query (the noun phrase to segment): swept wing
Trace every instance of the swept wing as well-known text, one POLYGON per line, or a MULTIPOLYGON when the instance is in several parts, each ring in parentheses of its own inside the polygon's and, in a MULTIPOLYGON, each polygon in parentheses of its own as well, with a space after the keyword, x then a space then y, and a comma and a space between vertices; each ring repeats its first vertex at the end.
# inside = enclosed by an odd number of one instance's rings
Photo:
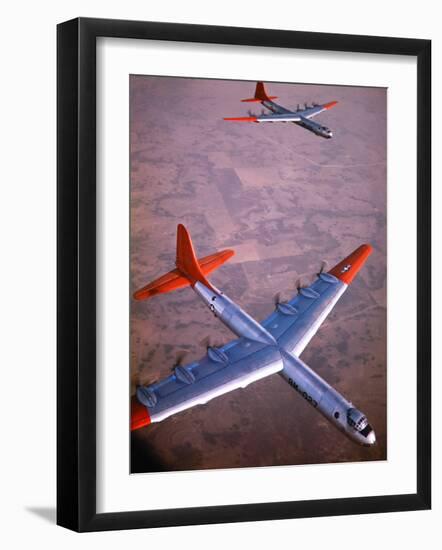
POLYGON ((280 371, 283 367, 282 358, 277 348, 243 338, 239 338, 219 348, 209 348, 207 354, 200 360, 185 366, 177 366, 170 376, 149 386, 139 387, 137 391, 138 400, 145 406, 145 410, 140 412, 144 417, 144 421, 137 416, 132 416, 132 429, 154 422, 158 422, 176 413, 200 404, 204 404, 216 397, 238 388, 243 388, 253 382, 280 371))
POLYGON ((296 356, 300 355, 347 288, 372 251, 370 245, 362 245, 351 254, 339 263, 329 273, 320 273, 315 281, 309 287, 301 288, 296 296, 287 302, 278 304, 275 311, 261 323, 277 341, 279 347, 296 356))

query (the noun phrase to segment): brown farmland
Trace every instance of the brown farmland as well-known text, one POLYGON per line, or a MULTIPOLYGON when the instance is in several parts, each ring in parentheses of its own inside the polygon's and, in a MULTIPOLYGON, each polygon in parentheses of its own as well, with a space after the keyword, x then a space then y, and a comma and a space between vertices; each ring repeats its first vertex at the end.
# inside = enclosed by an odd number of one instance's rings
MULTIPOLYGON (((259 321, 271 313, 276 292, 288 297, 295 293, 294 282, 299 275, 317 272, 323 258, 333 265, 365 241, 375 248, 366 265, 302 355, 302 359, 367 415, 377 434, 378 444, 372 448, 360 448, 335 429, 277 374, 131 434, 131 472, 285 465, 386 459, 386 89, 308 85, 268 84, 268 90, 286 108, 301 103, 339 101, 337 106, 314 119, 333 129, 334 138, 325 140, 293 124, 226 123, 222 117, 246 115, 248 106, 238 100, 252 95, 255 83, 137 76, 130 77, 131 120, 131 292, 174 267, 176 226, 183 222, 191 232, 198 255, 203 256, 223 248, 235 248, 237 256, 210 277, 215 284, 259 321)), ((131 301, 131 393, 135 387, 169 375, 179 352, 187 350, 186 363, 199 358, 206 352, 200 342, 209 335, 213 343, 225 343, 234 336, 205 308, 190 288, 142 302, 131 301)), ((260 114, 260 105, 252 110, 260 114)))

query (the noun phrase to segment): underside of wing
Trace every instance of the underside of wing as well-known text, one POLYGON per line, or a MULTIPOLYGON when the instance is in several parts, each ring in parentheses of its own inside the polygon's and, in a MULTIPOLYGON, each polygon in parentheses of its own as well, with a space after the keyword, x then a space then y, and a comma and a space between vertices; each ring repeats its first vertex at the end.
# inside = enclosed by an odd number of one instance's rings
POLYGON ((282 358, 276 347, 270 346, 244 338, 240 338, 220 348, 209 348, 205 357, 194 363, 184 366, 178 366, 170 376, 152 385, 139 387, 137 391, 137 399, 145 407, 144 411, 132 407, 132 429, 154 422, 159 422, 172 415, 200 404, 204 404, 216 397, 236 389, 245 387, 251 383, 277 372, 283 368, 282 358), (144 413, 145 422, 141 426, 138 417, 144 413))
POLYGON ((269 122, 296 122, 301 120, 299 113, 285 112, 283 113, 278 113, 266 115, 263 115, 256 117, 256 122, 260 123, 269 122))

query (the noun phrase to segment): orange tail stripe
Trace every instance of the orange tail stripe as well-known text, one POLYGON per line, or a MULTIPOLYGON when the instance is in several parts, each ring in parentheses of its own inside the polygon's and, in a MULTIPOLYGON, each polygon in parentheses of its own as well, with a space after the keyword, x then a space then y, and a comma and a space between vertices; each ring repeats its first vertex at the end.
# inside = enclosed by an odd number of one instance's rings
POLYGON ((150 424, 151 420, 148 412, 146 407, 139 402, 136 396, 132 396, 131 401, 131 431, 139 429, 150 424))
POLYGON ((336 277, 346 284, 350 284, 364 264, 371 253, 373 249, 369 244, 364 244, 359 247, 351 254, 335 266, 329 273, 336 277))

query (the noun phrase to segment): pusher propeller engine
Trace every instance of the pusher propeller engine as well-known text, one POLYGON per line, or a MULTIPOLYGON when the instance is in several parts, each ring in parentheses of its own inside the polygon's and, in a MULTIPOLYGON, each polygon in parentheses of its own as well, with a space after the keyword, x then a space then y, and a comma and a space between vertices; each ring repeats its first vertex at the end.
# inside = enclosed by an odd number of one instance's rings
POLYGON ((207 354, 210 360, 215 361, 213 362, 228 364, 228 358, 226 354, 221 350, 222 344, 218 342, 216 344, 209 335, 201 340, 200 345, 206 348, 207 354))
POLYGON ((184 359, 188 354, 188 350, 183 349, 178 351, 176 357, 175 364, 173 368, 176 378, 180 381, 186 384, 190 384, 195 381, 195 377, 189 368, 182 366, 184 359))

